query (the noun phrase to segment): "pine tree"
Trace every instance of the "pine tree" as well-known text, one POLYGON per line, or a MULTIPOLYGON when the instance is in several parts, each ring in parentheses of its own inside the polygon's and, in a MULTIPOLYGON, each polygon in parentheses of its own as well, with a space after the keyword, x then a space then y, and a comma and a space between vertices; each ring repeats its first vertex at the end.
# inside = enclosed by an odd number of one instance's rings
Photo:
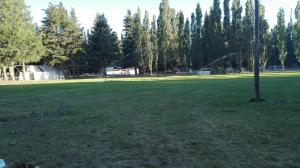
POLYGON ((285 15, 284 10, 285 9, 281 8, 278 13, 277 18, 276 32, 276 36, 278 43, 279 55, 279 59, 281 63, 283 70, 285 69, 285 65, 284 65, 286 58, 287 54, 286 43, 286 37, 287 37, 285 21, 285 15))
POLYGON ((112 30, 107 22, 107 20, 104 14, 97 14, 96 18, 89 37, 89 52, 88 50, 89 56, 89 71, 92 72, 99 72, 100 69, 106 66, 108 66, 114 63, 119 60, 120 53, 119 44, 118 38, 116 33, 112 31, 112 30))
POLYGON ((122 36, 122 46, 123 56, 122 63, 123 67, 134 67, 135 51, 136 50, 135 47, 134 37, 133 28, 134 24, 132 15, 130 10, 128 10, 126 15, 123 21, 124 27, 123 33, 122 36))
POLYGON ((244 39, 242 43, 242 47, 243 53, 242 53, 247 61, 247 65, 248 65, 247 69, 249 70, 253 70, 254 59, 254 9, 253 0, 247 0, 246 5, 245 15, 243 19, 243 33, 244 39))

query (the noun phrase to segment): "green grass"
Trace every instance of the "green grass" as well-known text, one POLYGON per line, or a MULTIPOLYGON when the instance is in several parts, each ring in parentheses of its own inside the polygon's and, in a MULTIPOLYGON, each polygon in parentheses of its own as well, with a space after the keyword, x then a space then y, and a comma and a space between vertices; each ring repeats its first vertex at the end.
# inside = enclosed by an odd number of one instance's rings
POLYGON ((105 84, 103 79, 21 83, 8 83, 0 85, 0 156, 10 165, 19 162, 33 163, 42 167, 92 167, 117 168, 162 167, 183 168, 202 167, 206 168, 215 167, 229 168, 252 167, 292 168, 300 167, 300 73, 286 73, 284 74, 264 74, 261 80, 262 96, 266 101, 262 103, 250 103, 253 93, 253 79, 248 75, 199 77, 195 76, 183 77, 137 78, 111 79, 105 84))

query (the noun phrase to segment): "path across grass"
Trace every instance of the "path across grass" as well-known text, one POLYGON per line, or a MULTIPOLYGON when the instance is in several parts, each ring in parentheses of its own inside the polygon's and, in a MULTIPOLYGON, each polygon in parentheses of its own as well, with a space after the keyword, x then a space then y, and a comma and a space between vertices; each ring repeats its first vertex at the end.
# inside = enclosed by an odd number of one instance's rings
POLYGON ((110 168, 143 167, 170 167, 174 168, 195 167, 238 167, 300 167, 300 73, 287 73, 285 74, 264 74, 261 80, 262 95, 266 102, 256 104, 250 103, 253 93, 253 79, 248 75, 199 77, 195 76, 183 77, 141 78, 109 79, 106 84, 103 79, 21 83, 0 84, 0 155, 10 166, 17 162, 24 162, 45 167, 106 167, 110 168))

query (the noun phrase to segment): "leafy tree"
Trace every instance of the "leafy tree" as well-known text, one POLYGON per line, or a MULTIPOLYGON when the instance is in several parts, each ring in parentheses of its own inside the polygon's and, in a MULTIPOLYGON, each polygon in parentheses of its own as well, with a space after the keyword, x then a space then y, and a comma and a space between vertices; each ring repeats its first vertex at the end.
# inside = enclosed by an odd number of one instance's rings
POLYGON ((172 71, 174 72, 176 67, 178 67, 180 60, 179 61, 178 46, 178 17, 177 17, 175 9, 170 9, 169 13, 170 25, 171 30, 169 36, 169 44, 167 48, 167 69, 172 71))
POLYGON ((186 59, 184 51, 184 25, 185 27, 184 19, 184 15, 182 11, 181 10, 178 14, 179 23, 178 24, 178 37, 179 41, 178 42, 178 46, 180 61, 180 65, 183 67, 187 66, 186 65, 186 59))
POLYGON ((83 54, 84 50, 84 43, 85 39, 84 35, 83 30, 78 23, 78 20, 75 13, 75 9, 71 9, 70 15, 69 18, 69 23, 65 30, 68 34, 68 40, 70 40, 68 43, 67 52, 66 50, 67 55, 69 58, 69 63, 71 67, 70 70, 74 76, 77 72, 76 72, 79 56, 83 54))
POLYGON ((190 69, 192 64, 191 62, 192 60, 191 61, 191 56, 190 52, 191 48, 189 47, 191 47, 190 32, 190 24, 189 19, 186 19, 184 27, 183 38, 183 45, 182 43, 183 49, 183 53, 184 55, 182 59, 182 63, 185 63, 181 65, 183 66, 187 66, 188 69, 190 69))
POLYGON ((15 81, 14 69, 14 65, 18 63, 23 64, 23 72, 26 72, 25 63, 35 62, 39 61, 43 54, 43 49, 40 38, 35 31, 34 26, 31 20, 29 11, 28 11, 24 0, 15 1, 13 0, 5 0, 1 2, 0 9, 0 65, 2 69, 4 76, 5 80, 9 79, 6 73, 8 67, 9 67, 11 79, 15 81))
POLYGON ((153 71, 157 71, 158 61, 158 50, 157 41, 158 43, 157 38, 157 31, 156 22, 156 18, 154 15, 151 23, 151 43, 153 58, 153 64, 152 62, 153 68, 152 66, 153 71))
POLYGON ((297 65, 297 60, 295 54, 295 49, 293 44, 294 40, 293 30, 294 32, 293 25, 293 21, 291 16, 290 21, 288 24, 287 31, 287 40, 286 38, 287 45, 286 43, 287 51, 287 55, 286 59, 285 64, 289 66, 293 66, 297 65))
POLYGON ((295 54, 297 58, 298 62, 300 62, 300 2, 299 0, 295 9, 295 16, 296 22, 294 28, 294 42, 295 54))
POLYGON ((167 70, 167 53, 170 42, 171 30, 170 13, 169 0, 162 0, 161 4, 160 2, 159 13, 160 13, 159 16, 157 23, 158 29, 158 70, 162 72, 166 72, 167 70))
POLYGON ((286 31, 285 18, 284 10, 285 9, 281 8, 278 13, 277 18, 276 33, 276 37, 278 41, 279 57, 279 59, 281 63, 283 70, 285 69, 285 65, 284 65, 286 58, 287 54, 286 43, 286 39, 287 35, 286 31))
POLYGON ((242 63, 244 59, 243 58, 242 52, 241 47, 242 49, 243 36, 242 29, 243 31, 242 22, 242 13, 243 9, 240 3, 240 0, 233 0, 232 5, 232 17, 231 36, 231 41, 230 48, 231 46, 231 51, 234 52, 238 53, 236 60, 236 62, 235 62, 239 69, 242 70, 242 63))
POLYGON ((103 67, 108 66, 114 63, 119 60, 120 54, 120 48, 118 38, 116 33, 112 31, 112 30, 107 22, 107 20, 104 14, 97 14, 96 18, 89 37, 89 65, 90 69, 89 71, 93 72, 97 72, 103 67))
POLYGON ((253 0, 247 0, 246 5, 245 15, 243 19, 243 33, 244 39, 242 43, 243 47, 242 46, 243 52, 243 56, 244 54, 246 61, 247 59, 248 70, 253 70, 254 59, 254 9, 253 0))
POLYGON ((202 20, 202 11, 199 3, 198 2, 196 9, 195 16, 195 20, 193 24, 193 29, 192 34, 193 32, 192 39, 192 64, 194 69, 200 69, 203 65, 203 59, 201 51, 201 38, 202 20))
POLYGON ((135 49, 134 54, 134 61, 133 63, 134 67, 139 67, 142 73, 145 72, 144 65, 145 65, 145 61, 143 58, 142 42, 143 34, 143 30, 141 22, 141 11, 139 7, 137 11, 134 15, 133 18, 133 36, 135 49))
POLYGON ((145 15, 143 21, 143 29, 142 46, 142 56, 145 63, 145 67, 144 69, 149 71, 152 76, 153 70, 153 52, 151 38, 151 28, 149 14, 146 10, 145 15))
POLYGON ((214 0, 213 3, 213 5, 210 16, 210 26, 212 38, 211 39, 211 45, 210 49, 211 55, 210 63, 211 62, 223 56, 224 54, 223 49, 224 51, 224 42, 222 36, 222 31, 223 33, 222 26, 221 18, 222 16, 222 11, 220 7, 220 1, 218 0, 214 0))
POLYGON ((210 21, 210 17, 207 12, 205 14, 203 27, 202 32, 202 38, 203 44, 202 42, 203 56, 203 62, 204 66, 207 66, 212 59, 211 58, 211 45, 212 41, 211 38, 210 21))
POLYGON ((263 71, 265 71, 265 68, 269 60, 269 55, 271 55, 272 46, 271 39, 272 38, 271 34, 269 30, 269 25, 266 19, 265 18, 265 7, 261 4, 259 4, 260 9, 259 12, 259 23, 261 27, 260 36, 260 66, 263 71))
POLYGON ((224 0, 223 4, 224 12, 223 28, 224 38, 224 54, 228 54, 229 52, 229 47, 230 31, 230 4, 229 6, 230 0, 224 0))

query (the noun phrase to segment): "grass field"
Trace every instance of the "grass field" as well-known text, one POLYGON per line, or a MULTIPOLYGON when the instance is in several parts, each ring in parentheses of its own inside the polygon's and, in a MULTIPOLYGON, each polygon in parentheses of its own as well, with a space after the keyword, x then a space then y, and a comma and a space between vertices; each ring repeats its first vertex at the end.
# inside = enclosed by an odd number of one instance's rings
POLYGON ((284 74, 264 74, 261 80, 262 96, 266 101, 262 103, 253 103, 249 101, 253 96, 253 79, 248 75, 198 77, 194 76, 184 77, 139 78, 109 79, 107 83, 102 79, 59 81, 50 82, 12 83, 0 85, 0 156, 11 166, 17 162, 33 163, 43 168, 66 167, 136 168, 144 167, 197 168, 230 168, 235 167, 268 168, 293 168, 300 167, 300 73, 286 73, 284 74))

